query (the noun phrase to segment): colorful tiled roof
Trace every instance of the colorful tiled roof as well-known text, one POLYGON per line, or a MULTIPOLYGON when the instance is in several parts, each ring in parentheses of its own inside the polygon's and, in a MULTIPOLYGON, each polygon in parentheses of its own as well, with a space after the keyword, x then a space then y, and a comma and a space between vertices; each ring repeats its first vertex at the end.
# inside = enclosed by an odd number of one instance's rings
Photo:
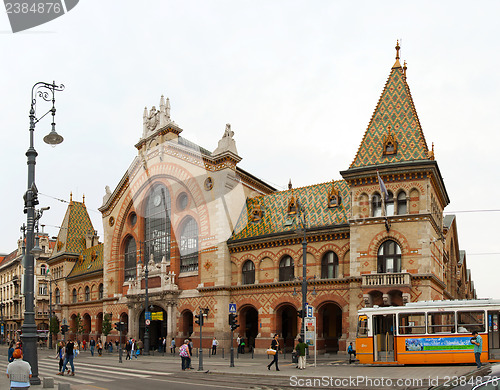
POLYGON ((300 201, 305 210, 308 229, 318 227, 347 223, 350 213, 350 192, 346 181, 335 181, 334 185, 341 198, 340 206, 328 208, 329 195, 332 189, 332 182, 325 183, 284 191, 247 199, 246 206, 239 218, 230 241, 256 237, 270 234, 296 230, 299 226, 295 215, 288 215, 289 202, 293 196, 300 201), (252 213, 255 204, 259 206, 263 216, 259 222, 252 222, 252 213))
POLYGON ((354 168, 370 166, 381 164, 395 163, 420 160, 428 160, 428 149, 405 75, 406 69, 402 68, 399 62, 399 55, 396 60, 368 126, 353 162, 349 168, 354 168), (384 140, 391 134, 397 143, 397 150, 395 154, 383 154, 384 140))
POLYGON ((66 212, 63 222, 61 226, 52 257, 53 257, 62 253, 80 253, 86 249, 86 240, 85 236, 89 231, 92 232, 94 231, 90 218, 87 212, 85 204, 81 202, 71 201, 66 212))
POLYGON ((84 250, 82 252, 79 258, 75 263, 71 271, 68 276, 69 277, 81 276, 90 273, 103 270, 103 244, 101 243, 97 245, 84 250))

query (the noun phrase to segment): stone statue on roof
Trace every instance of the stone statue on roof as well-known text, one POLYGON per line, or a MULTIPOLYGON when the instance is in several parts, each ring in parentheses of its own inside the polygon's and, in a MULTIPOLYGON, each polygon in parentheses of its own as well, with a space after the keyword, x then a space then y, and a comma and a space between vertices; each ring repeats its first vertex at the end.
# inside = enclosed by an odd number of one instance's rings
POLYGON ((218 142, 218 146, 213 153, 214 156, 226 152, 231 152, 237 155, 237 151, 236 146, 234 138, 233 140, 234 133, 231 129, 230 123, 226 124, 225 130, 223 136, 218 142))

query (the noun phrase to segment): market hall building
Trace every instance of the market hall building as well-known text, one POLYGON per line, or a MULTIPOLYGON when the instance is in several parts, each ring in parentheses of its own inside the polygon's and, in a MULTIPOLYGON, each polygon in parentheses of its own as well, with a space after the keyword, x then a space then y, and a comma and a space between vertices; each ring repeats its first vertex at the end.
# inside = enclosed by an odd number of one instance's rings
MULTIPOLYGON (((279 191, 242 168, 231 126, 227 125, 213 153, 191 142, 182 135, 183 129, 170 118, 170 100, 161 98, 159 108, 144 109, 142 136, 135 146, 138 153, 112 192, 108 187, 101 208, 104 230, 103 243, 99 242, 83 202, 71 202, 49 265, 57 269, 59 294, 57 309, 58 319, 67 319, 73 332, 85 338, 102 336, 103 315, 110 314, 113 322, 125 321, 127 336, 144 340, 145 324, 145 291, 147 274, 149 309, 154 315, 148 329, 152 346, 157 346, 159 338, 176 339, 178 345, 189 335, 198 344, 199 330, 193 319, 202 307, 209 309, 203 328, 203 347, 209 347, 215 335, 223 347, 229 345, 230 331, 228 323, 229 304, 236 304, 239 327, 236 332, 260 352, 269 347, 272 334, 278 333, 290 349, 302 326, 296 312, 301 309, 302 251, 299 217, 306 219, 308 303, 313 306, 317 324, 319 351, 344 351, 356 335, 357 310, 363 307, 397 305, 421 300, 464 299, 477 298, 464 252, 460 250, 455 216, 442 214, 450 201, 433 150, 426 142, 407 82, 406 65, 400 65, 398 45, 395 62, 352 163, 340 172, 343 179, 297 188, 279 191), (82 329, 76 329, 75 318, 85 318, 82 329), (71 229, 72 221, 80 227, 71 229)), ((116 330, 109 335, 116 339, 116 330)))

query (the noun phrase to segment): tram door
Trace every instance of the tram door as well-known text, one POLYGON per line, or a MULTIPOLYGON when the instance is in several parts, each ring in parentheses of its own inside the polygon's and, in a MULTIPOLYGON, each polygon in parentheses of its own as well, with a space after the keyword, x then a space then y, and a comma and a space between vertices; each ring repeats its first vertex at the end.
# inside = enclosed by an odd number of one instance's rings
POLYGON ((488 311, 488 339, 489 359, 500 359, 500 332, 499 328, 500 312, 498 311, 488 311))
POLYGON ((394 361, 395 357, 394 348, 394 338, 396 319, 396 314, 387 314, 385 315, 377 315, 373 316, 373 341, 374 361, 387 361, 389 362, 394 361))

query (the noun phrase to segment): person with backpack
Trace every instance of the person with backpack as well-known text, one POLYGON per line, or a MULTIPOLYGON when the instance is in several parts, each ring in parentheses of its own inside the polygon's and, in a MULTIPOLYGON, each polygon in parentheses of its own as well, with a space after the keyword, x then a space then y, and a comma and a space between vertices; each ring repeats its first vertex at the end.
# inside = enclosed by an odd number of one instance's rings
POLYGON ((71 339, 67 344, 65 350, 65 357, 62 372, 60 372, 56 375, 63 375, 66 370, 67 364, 70 363, 71 371, 69 375, 74 376, 75 374, 74 361, 73 363, 74 355, 74 343, 71 339))
POLYGON ((63 366, 65 357, 65 343, 66 342, 62 341, 58 344, 56 358, 60 359, 59 360, 59 373, 63 372, 62 371, 63 366))

